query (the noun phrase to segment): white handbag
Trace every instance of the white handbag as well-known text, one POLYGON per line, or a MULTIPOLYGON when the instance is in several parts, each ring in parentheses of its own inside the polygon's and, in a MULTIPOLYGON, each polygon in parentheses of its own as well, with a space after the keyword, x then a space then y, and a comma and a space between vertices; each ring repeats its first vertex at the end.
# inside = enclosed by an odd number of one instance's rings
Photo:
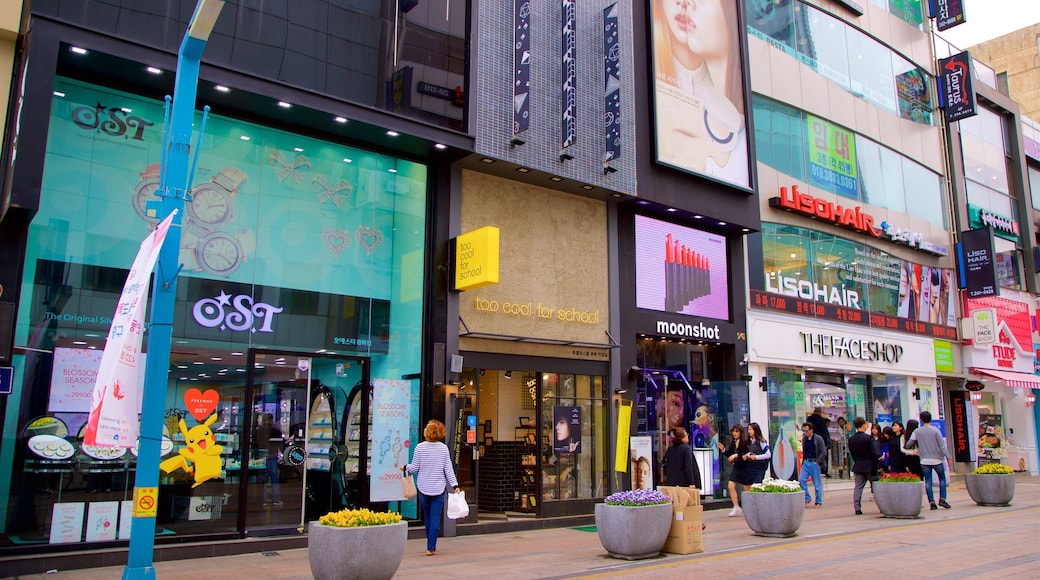
POLYGON ((466 518, 469 514, 469 507, 465 497, 465 492, 461 491, 458 493, 449 493, 447 504, 447 518, 454 520, 466 518))

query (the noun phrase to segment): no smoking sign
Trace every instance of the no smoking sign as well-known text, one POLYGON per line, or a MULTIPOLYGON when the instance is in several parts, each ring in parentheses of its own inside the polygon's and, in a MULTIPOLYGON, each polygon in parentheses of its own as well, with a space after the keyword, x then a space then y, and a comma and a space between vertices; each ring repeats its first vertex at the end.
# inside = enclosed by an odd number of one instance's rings
POLYGON ((157 503, 158 488, 154 487, 135 487, 133 506, 134 510, 133 517, 149 517, 153 518, 157 516, 157 503))

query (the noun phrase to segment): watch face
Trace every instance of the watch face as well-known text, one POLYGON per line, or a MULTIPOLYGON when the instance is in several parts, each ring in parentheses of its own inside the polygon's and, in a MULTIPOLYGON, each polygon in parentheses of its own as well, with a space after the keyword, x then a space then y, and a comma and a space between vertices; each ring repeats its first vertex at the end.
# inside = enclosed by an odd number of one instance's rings
POLYGON ((196 249, 196 255, 199 266, 204 270, 214 275, 227 276, 234 272, 242 261, 242 248, 235 238, 222 231, 217 231, 209 234, 201 239, 196 249))
POLYGON ((232 212, 232 202, 230 194, 226 191, 211 184, 204 184, 196 188, 192 195, 192 200, 188 207, 195 219, 204 224, 211 225, 219 225, 229 220, 232 212))
POLYGON ((158 215, 153 217, 149 217, 146 212, 146 203, 154 201, 159 201, 162 199, 156 195, 159 185, 159 179, 145 179, 139 183, 135 189, 133 196, 133 206, 136 213, 145 221, 151 224, 156 224, 160 221, 158 215))

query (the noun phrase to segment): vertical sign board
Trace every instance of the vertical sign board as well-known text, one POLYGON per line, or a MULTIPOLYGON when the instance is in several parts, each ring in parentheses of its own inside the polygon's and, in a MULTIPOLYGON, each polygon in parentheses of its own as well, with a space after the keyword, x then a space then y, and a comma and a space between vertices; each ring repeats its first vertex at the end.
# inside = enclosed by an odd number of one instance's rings
POLYGON ((854 134, 812 115, 807 115, 807 121, 810 138, 810 183, 817 185, 844 196, 855 198, 858 194, 857 166, 854 134))
POLYGON ((474 289, 499 282, 499 254, 500 232, 499 228, 492 226, 486 226, 461 235, 456 238, 455 261, 455 290, 461 291, 474 289))
POLYGON ((964 391, 950 391, 951 415, 951 427, 953 439, 954 457, 956 462, 972 462, 972 457, 967 412, 967 401, 968 393, 964 391))
POLYGON ((620 103, 619 24, 617 3, 613 3, 604 10, 603 19, 604 83, 605 81, 604 105, 605 147, 604 163, 608 163, 612 160, 620 157, 620 112, 621 108, 620 103))
POLYGON ((958 271, 960 287, 966 289, 968 298, 975 298, 997 295, 996 271, 995 267, 993 239, 991 229, 987 227, 965 231, 961 233, 961 241, 957 246, 958 271))
POLYGON ((562 81, 562 148, 567 148, 576 142, 576 43, 575 39, 576 27, 575 0, 562 0, 562 81))
POLYGON ((410 101, 413 73, 413 68, 410 66, 404 66, 393 73, 388 83, 388 90, 387 97, 388 101, 386 105, 388 110, 397 113, 407 113, 411 110, 410 101))
POLYGON ((514 0, 514 34, 513 89, 514 93, 513 114, 513 136, 519 134, 528 129, 530 124, 529 113, 530 65, 530 5, 529 0, 514 0))
POLYGON ((938 61, 940 75, 938 85, 940 96, 939 106, 944 109, 944 114, 947 121, 951 123, 977 114, 976 105, 976 96, 973 87, 973 80, 972 59, 969 52, 965 51, 938 61))
POLYGON ((933 0, 935 4, 933 14, 936 19, 936 26, 940 32, 966 22, 965 17, 964 0, 933 0))

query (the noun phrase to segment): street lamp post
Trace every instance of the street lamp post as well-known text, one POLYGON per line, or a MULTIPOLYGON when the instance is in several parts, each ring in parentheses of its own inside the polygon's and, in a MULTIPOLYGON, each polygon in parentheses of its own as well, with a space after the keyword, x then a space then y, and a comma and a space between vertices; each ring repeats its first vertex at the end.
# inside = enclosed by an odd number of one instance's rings
POLYGON ((199 0, 179 50, 171 114, 163 151, 164 162, 158 193, 162 198, 160 219, 177 210, 177 214, 161 249, 152 289, 152 306, 142 405, 140 440, 134 492, 134 516, 132 520, 128 560, 122 578, 127 579, 155 578, 153 559, 157 495, 164 401, 167 387, 177 276, 179 272, 179 251, 183 208, 189 188, 189 158, 201 57, 217 19, 224 5, 224 0, 199 0))

